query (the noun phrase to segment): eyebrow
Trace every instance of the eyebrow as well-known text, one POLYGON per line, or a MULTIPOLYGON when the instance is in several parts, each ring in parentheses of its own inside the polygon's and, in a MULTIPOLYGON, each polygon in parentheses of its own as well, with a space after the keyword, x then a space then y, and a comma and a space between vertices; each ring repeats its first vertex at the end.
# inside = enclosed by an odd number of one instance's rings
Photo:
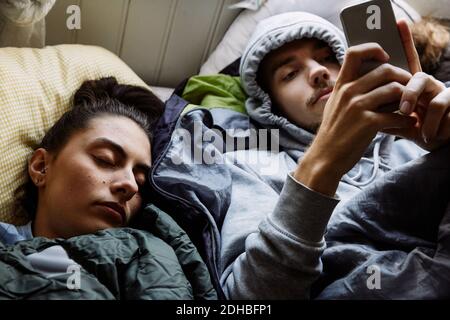
MULTIPOLYGON (((284 66, 289 64, 295 61, 295 56, 291 55, 281 60, 274 65, 271 69, 271 72, 274 73, 279 69, 284 66)), ((316 50, 325 48, 329 48, 332 51, 331 47, 325 42, 323 41, 317 41, 314 45, 313 49, 316 50)))
MULTIPOLYGON (((113 141, 109 139, 104 137, 100 137, 100 138, 95 139, 93 143, 95 145, 99 144, 103 145, 107 145, 109 148, 113 149, 114 152, 119 154, 121 158, 127 158, 127 154, 124 149, 120 145, 113 141)), ((150 170, 150 166, 146 164, 141 163, 136 165, 136 166, 139 170, 148 171, 150 170)))
POLYGON ((282 67, 291 63, 294 61, 295 61, 295 57, 292 55, 290 56, 289 56, 284 59, 279 61, 271 68, 271 72, 274 73, 279 69, 282 67))

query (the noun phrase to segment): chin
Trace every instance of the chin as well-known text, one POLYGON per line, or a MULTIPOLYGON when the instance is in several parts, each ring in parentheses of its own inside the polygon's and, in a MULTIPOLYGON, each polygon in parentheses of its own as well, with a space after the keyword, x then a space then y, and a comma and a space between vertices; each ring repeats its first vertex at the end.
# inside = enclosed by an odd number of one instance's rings
POLYGON ((329 97, 325 99, 321 99, 317 101, 314 105, 314 110, 321 109, 323 112, 323 110, 325 107, 325 106, 329 99, 329 97))

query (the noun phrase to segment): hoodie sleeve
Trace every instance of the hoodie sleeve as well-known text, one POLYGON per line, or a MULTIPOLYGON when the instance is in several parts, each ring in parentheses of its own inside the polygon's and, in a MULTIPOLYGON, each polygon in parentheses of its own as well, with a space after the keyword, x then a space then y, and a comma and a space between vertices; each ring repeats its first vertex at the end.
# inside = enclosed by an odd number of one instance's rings
POLYGON ((259 225, 258 231, 248 235, 245 241, 245 252, 239 255, 236 260, 225 269, 221 277, 222 287, 228 298, 233 299, 309 299, 309 291, 312 284, 318 277, 322 269, 321 256, 325 248, 324 233, 331 214, 338 202, 338 199, 327 197, 309 189, 288 175, 275 208, 259 225))

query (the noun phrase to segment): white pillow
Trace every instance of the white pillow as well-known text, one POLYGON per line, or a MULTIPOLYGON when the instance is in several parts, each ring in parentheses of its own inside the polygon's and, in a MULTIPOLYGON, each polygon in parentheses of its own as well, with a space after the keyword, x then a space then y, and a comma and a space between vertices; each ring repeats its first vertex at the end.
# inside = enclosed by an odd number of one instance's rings
POLYGON ((151 91, 160 99, 163 101, 167 101, 170 97, 174 91, 174 89, 173 88, 154 86, 150 86, 151 91))
MULTIPOLYGON (((270 16, 290 11, 306 11, 317 15, 329 21, 342 29, 339 14, 341 9, 354 3, 364 2, 361 0, 295 0, 267 0, 258 11, 243 10, 231 25, 222 40, 200 69, 200 74, 213 74, 217 73, 241 56, 258 22, 270 16)), ((396 17, 399 19, 403 18, 410 22, 420 20, 420 15, 412 7, 402 0, 391 0, 396 17)))

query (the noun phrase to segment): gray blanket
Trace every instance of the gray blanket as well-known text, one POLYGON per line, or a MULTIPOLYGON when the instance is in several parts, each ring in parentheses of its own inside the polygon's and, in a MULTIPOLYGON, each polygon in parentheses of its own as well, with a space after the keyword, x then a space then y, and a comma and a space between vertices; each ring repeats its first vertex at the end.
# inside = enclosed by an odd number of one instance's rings
POLYGON ((450 299, 450 145, 392 171, 372 186, 345 203, 340 204, 333 213, 326 236, 327 246, 323 256, 323 273, 313 290, 313 296, 320 299, 450 299))

